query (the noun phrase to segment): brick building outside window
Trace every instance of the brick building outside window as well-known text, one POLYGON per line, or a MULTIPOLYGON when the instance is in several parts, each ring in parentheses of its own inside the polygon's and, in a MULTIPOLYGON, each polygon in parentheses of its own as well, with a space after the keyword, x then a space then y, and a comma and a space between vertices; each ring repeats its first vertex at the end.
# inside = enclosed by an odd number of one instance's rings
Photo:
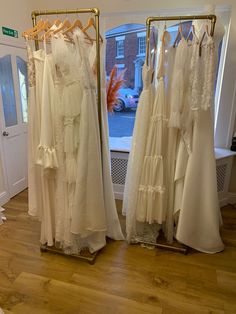
POLYGON ((146 29, 145 25, 141 24, 125 24, 118 27, 112 29, 106 32, 107 45, 106 50, 106 73, 108 77, 114 65, 118 65, 117 66, 119 74, 121 70, 126 69, 125 78, 125 87, 133 89, 140 93, 142 86, 142 67, 144 63, 145 58, 146 42, 146 29))

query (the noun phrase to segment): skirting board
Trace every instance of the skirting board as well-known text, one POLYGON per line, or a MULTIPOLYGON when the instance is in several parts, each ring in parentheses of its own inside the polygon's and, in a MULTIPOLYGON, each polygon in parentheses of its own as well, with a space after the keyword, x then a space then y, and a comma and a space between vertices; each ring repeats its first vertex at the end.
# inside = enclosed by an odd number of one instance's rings
POLYGON ((4 192, 0 193, 0 206, 2 206, 7 203, 10 199, 8 193, 7 192, 4 192))
POLYGON ((230 204, 236 204, 236 193, 233 193, 229 192, 228 194, 227 203, 230 204))

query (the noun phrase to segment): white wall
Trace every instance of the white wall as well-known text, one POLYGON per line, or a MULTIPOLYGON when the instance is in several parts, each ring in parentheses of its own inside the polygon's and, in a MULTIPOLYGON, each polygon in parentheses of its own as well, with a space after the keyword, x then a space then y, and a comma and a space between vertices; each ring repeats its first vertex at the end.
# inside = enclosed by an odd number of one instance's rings
MULTIPOLYGON (((70 0, 53 0, 49 2, 48 0, 42 0, 40 1, 35 1, 36 9, 67 9, 81 7, 98 7, 103 15, 102 21, 106 20, 106 29, 128 22, 136 22, 145 23, 145 16, 154 15, 164 15, 166 11, 170 15, 172 10, 174 14, 186 14, 190 12, 196 13, 201 11, 205 4, 212 4, 216 5, 218 10, 230 7, 231 11, 231 21, 228 40, 228 46, 225 64, 223 71, 223 79, 220 102, 221 105, 218 116, 218 126, 216 129, 217 147, 229 147, 232 137, 233 131, 233 122, 235 118, 236 102, 235 98, 236 84, 236 0, 230 0, 226 1, 222 0, 181 0, 177 1, 169 0, 160 0, 156 1, 150 0, 121 0, 117 1, 97 0, 70 0), (231 122, 232 127, 229 129, 229 122, 231 122), (112 18, 107 17, 110 15, 112 18)), ((236 192, 236 161, 234 161, 232 172, 230 187, 231 191, 236 192)))
MULTIPOLYGON (((16 0, 6 1, 0 0, 0 43, 6 40, 9 41, 10 37, 2 35, 2 26, 4 26, 18 30, 19 34, 19 39, 13 39, 15 45, 17 42, 21 43, 24 41, 21 37, 21 33, 32 25, 31 18, 30 14, 34 5, 31 0, 16 0)), ((5 191, 4 177, 3 172, 3 165, 2 161, 3 159, 1 142, 0 144, 0 194, 5 191)), ((1 125, 0 130, 1 132, 1 125)), ((0 47, 1 50, 1 44, 0 47)))
POLYGON ((33 1, 29 0, 12 0, 8 1, 0 0, 0 27, 5 26, 18 30, 20 35, 27 27, 28 29, 31 25, 31 18, 30 14, 34 5, 33 1))
MULTIPOLYGON (((12 28, 17 29, 20 33, 27 28, 31 26, 30 12, 34 9, 68 9, 82 7, 98 7, 104 17, 112 14, 112 18, 101 19, 107 21, 106 25, 108 29, 113 26, 128 22, 145 22, 145 17, 151 15, 165 14, 167 10, 169 15, 173 9, 173 13, 181 14, 185 14, 190 11, 197 12, 201 10, 206 3, 206 0, 181 0, 173 2, 173 0, 160 0, 156 1, 150 0, 121 0, 117 1, 113 0, 80 0, 78 3, 78 0, 16 0, 6 1, 0 0, 0 16, 1 26, 8 26, 12 28)), ((222 147, 227 147, 231 140, 233 129, 225 136, 228 131, 229 117, 233 116, 232 107, 232 102, 235 101, 234 96, 234 92, 236 85, 236 0, 228 0, 227 3, 222 0, 208 0, 207 3, 223 7, 227 4, 231 6, 231 21, 229 39, 229 44, 227 52, 223 79, 227 76, 227 84, 223 84, 221 95, 222 108, 229 113, 224 116, 220 110, 219 115, 223 129, 221 132, 217 130, 218 141, 217 146, 222 147)), ((233 185, 229 186, 236 192, 236 181, 233 185)), ((0 188, 1 184, 2 176, 0 172, 0 188)), ((1 160, 0 162, 0 170, 1 168, 1 160)), ((236 106, 235 102, 234 107, 236 106)))
POLYGON ((3 191, 4 193, 5 188, 4 190, 4 178, 2 164, 1 157, 0 160, 0 195, 3 191))

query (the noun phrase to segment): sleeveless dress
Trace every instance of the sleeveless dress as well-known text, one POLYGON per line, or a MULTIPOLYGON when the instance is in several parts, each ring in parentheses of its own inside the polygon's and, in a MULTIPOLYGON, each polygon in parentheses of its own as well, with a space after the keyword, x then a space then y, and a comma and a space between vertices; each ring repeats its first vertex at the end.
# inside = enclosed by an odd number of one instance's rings
POLYGON ((136 212, 136 217, 137 221, 150 224, 155 223, 162 224, 166 219, 166 209, 167 201, 165 188, 166 184, 164 175, 166 171, 166 161, 167 123, 167 109, 165 95, 164 70, 165 43, 164 41, 165 32, 162 39, 162 44, 160 49, 159 64, 157 74, 157 88, 154 102, 149 121, 149 128, 146 143, 145 153, 142 171, 140 179, 137 205, 136 212))
POLYGON ((148 132, 149 120, 150 114, 152 109, 154 94, 152 83, 153 68, 145 63, 142 69, 143 86, 143 90, 140 96, 138 105, 136 115, 132 141, 132 145, 129 157, 126 178, 124 193, 123 208, 122 210, 124 215, 126 215, 126 225, 127 241, 129 242, 134 241, 137 233, 136 224, 136 210, 138 194, 139 185, 141 174, 143 161, 145 153, 146 140, 148 132))
MULTIPOLYGON (((116 207, 112 180, 111 173, 111 160, 109 146, 109 134, 107 108, 106 85, 105 64, 104 60, 105 54, 105 44, 101 44, 101 95, 102 127, 102 159, 103 183, 104 199, 107 227, 106 235, 110 238, 116 240, 124 240, 124 236, 122 232, 120 223, 116 207)), ((96 46, 95 41, 90 54, 90 67, 93 69, 96 65, 96 46)))
POLYGON ((207 253, 215 253, 223 250, 224 246, 221 239, 219 230, 221 221, 217 190, 216 170, 216 166, 214 150, 214 143, 212 113, 212 107, 214 91, 214 86, 215 66, 216 62, 215 55, 215 48, 213 38, 206 36, 207 38, 203 45, 201 59, 198 54, 193 53, 191 62, 194 75, 191 96, 191 108, 194 113, 192 147, 192 151, 189 157, 185 177, 181 210, 180 209, 176 236, 177 240, 197 250, 207 253))
POLYGON ((44 50, 33 51, 30 42, 26 40, 27 51, 28 57, 28 81, 29 85, 28 96, 28 186, 29 208, 28 213, 33 216, 41 218, 42 208, 42 185, 43 185, 41 168, 36 165, 36 153, 40 138, 41 122, 41 114, 42 92, 43 71, 44 67, 44 50))

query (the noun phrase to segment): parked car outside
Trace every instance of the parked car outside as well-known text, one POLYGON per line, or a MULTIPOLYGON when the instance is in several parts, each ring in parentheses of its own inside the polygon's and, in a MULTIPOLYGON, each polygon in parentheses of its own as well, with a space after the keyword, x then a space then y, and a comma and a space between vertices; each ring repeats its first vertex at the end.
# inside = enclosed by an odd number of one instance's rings
POLYGON ((117 102, 114 106, 113 108, 115 112, 119 112, 128 109, 133 109, 137 108, 138 103, 139 99, 139 95, 137 91, 129 88, 121 88, 119 91, 117 102))

